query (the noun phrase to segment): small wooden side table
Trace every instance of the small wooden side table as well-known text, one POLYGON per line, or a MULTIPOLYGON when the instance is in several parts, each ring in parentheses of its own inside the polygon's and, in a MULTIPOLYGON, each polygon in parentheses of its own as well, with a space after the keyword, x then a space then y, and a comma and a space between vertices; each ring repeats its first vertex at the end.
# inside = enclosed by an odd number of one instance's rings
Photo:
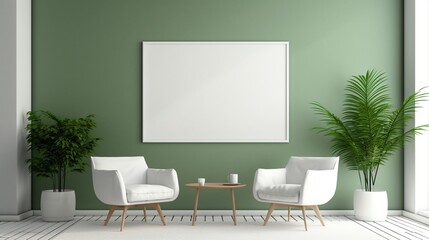
POLYGON ((196 215, 198 204, 199 195, 200 189, 230 189, 231 193, 232 201, 232 205, 233 217, 234 225, 236 225, 236 213, 235 202, 234 189, 239 188, 245 187, 247 185, 241 183, 237 184, 221 183, 206 183, 202 186, 197 183, 189 183, 185 185, 187 187, 196 189, 196 195, 194 208, 192 221, 192 225, 195 225, 196 215))

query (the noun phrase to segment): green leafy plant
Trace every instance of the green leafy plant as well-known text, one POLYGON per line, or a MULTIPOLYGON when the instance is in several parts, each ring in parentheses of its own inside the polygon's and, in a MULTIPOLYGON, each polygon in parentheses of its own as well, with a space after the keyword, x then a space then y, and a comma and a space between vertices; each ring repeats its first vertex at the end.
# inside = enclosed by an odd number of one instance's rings
POLYGON ((421 90, 407 97, 399 107, 393 110, 387 87, 385 73, 381 73, 374 70, 369 70, 363 75, 353 76, 348 82, 346 89, 345 100, 343 106, 342 119, 317 102, 311 103, 317 115, 321 116, 321 121, 326 126, 314 128, 319 132, 327 136, 331 139, 333 153, 340 155, 342 160, 350 170, 357 170, 361 186, 366 191, 373 191, 380 165, 384 165, 388 160, 390 156, 403 147, 404 142, 412 140, 415 134, 422 133, 429 125, 424 125, 404 130, 406 125, 413 117, 414 113, 420 102, 425 101, 427 94, 421 90))
POLYGON ((83 172, 87 164, 84 158, 88 156, 94 149, 99 138, 91 137, 90 133, 97 126, 93 119, 95 115, 89 115, 83 118, 72 119, 66 118, 62 119, 47 111, 42 111, 38 112, 30 111, 27 116, 29 122, 26 127, 29 133, 27 137, 27 141, 32 151, 32 157, 26 161, 30 171, 41 177, 51 178, 54 191, 65 191, 66 175, 68 171, 77 172, 83 172))

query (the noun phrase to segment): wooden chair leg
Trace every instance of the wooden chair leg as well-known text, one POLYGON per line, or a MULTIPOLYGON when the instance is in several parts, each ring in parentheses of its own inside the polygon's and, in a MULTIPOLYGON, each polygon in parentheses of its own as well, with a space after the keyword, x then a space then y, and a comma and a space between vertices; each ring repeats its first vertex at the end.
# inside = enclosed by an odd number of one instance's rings
POLYGON ((266 225, 268 221, 271 216, 272 213, 274 209, 275 204, 271 203, 268 211, 263 225, 265 226, 266 225))
POLYGON ((324 226, 325 226, 322 215, 321 216, 320 211, 317 205, 313 206, 312 207, 312 208, 316 214, 316 215, 320 221, 323 227, 324 226))
POLYGON ((302 210, 303 217, 305 228, 306 232, 307 230, 306 215, 305 212, 305 206, 301 206, 301 210, 302 210))
POLYGON ((116 210, 117 206, 111 206, 111 207, 106 218, 104 222, 104 226, 106 226, 108 223, 114 211, 116 210))
POLYGON ((164 225, 166 225, 164 217, 159 203, 157 204, 155 204, 156 209, 160 217, 163 224, 164 225))
POLYGON ((143 208, 144 216, 144 221, 147 222, 147 216, 146 207, 143 208))
POLYGON ((122 232, 124 227, 126 217, 128 206, 124 206, 122 217, 122 219, 120 231, 122 232))
POLYGON ((290 213, 291 207, 288 207, 288 222, 290 222, 290 213))

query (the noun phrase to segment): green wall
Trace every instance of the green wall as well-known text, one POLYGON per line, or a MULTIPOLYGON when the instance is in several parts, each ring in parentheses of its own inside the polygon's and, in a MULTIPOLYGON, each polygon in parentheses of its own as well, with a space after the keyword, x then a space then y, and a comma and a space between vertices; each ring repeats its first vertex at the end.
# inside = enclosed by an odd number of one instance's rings
MULTIPOLYGON (((320 123, 310 107, 310 102, 318 101, 339 112, 343 100, 346 81, 353 75, 360 74, 370 68, 380 69, 388 74, 392 95, 397 105, 402 98, 403 69, 403 3, 399 0, 167 0, 34 0, 33 8, 33 110, 48 110, 65 117, 78 117, 95 113, 98 126, 94 134, 103 138, 93 155, 104 156, 144 155, 149 166, 156 168, 175 168, 178 172, 181 192, 177 200, 163 205, 163 209, 192 209, 195 191, 183 186, 199 177, 206 177, 207 181, 223 181, 228 173, 236 172, 247 187, 236 192, 237 209, 266 209, 267 205, 256 202, 252 195, 253 176, 257 168, 271 168, 284 167, 290 155, 325 156, 330 155, 328 140, 311 129, 320 123), (142 123, 141 42, 145 40, 184 40, 215 41, 219 40, 262 41, 279 40, 290 41, 290 144, 267 143, 261 144, 247 143, 143 144, 141 140, 142 123)), ((388 190, 390 209, 403 209, 403 154, 398 153, 380 172, 377 187, 388 190)), ((77 209, 107 209, 96 198, 92 188, 91 174, 89 169, 84 174, 70 174, 68 187, 77 190, 77 209)), ((346 170, 341 164, 336 195, 323 209, 352 209, 352 198, 354 189, 359 187, 357 174, 346 170)), ((230 203, 228 191, 202 191, 199 205, 201 209, 230 209, 230 203)), ((47 179, 33 178, 33 209, 39 209, 40 191, 51 188, 47 179)))

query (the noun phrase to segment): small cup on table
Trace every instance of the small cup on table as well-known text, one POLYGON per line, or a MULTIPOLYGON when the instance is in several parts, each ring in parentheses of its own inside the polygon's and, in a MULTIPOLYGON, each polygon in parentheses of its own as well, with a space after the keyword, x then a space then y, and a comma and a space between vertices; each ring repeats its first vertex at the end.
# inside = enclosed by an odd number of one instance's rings
POLYGON ((205 182, 205 178, 198 178, 198 183, 200 186, 204 186, 205 182))
POLYGON ((238 184, 238 174, 232 174, 234 173, 230 174, 227 176, 227 179, 228 183, 233 184, 238 184))

